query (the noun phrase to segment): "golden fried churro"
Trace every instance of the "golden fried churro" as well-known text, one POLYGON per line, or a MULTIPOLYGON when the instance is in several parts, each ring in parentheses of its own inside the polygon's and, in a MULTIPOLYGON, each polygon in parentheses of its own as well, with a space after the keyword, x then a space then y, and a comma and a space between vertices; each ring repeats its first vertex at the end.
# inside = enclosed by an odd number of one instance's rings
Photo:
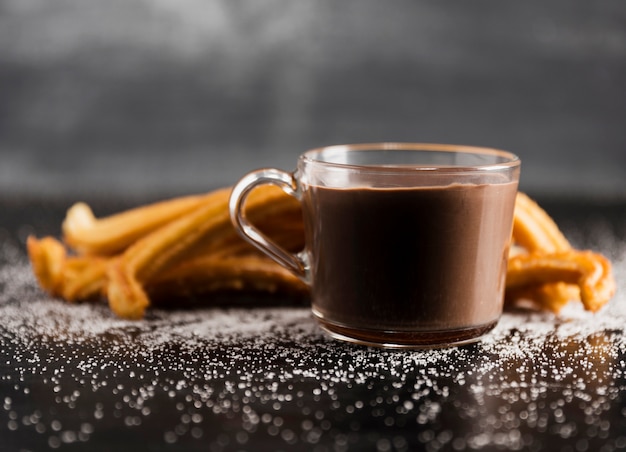
POLYGON ((152 299, 158 299, 195 298, 202 295, 219 291, 251 291, 255 292, 305 294, 308 290, 307 286, 290 272, 256 251, 247 254, 223 258, 212 256, 202 257, 190 260, 171 270, 163 273, 150 282, 146 288, 152 299))
MULTIPOLYGON (((298 251, 304 248, 304 227, 300 205, 297 201, 279 191, 274 187, 269 187, 277 197, 277 201, 266 202, 262 208, 250 213, 257 227, 270 238, 276 241, 290 251, 298 251)), ((209 228, 202 238, 181 256, 184 260, 216 254, 228 255, 229 251, 238 252, 247 252, 254 249, 248 242, 244 241, 232 226, 231 221, 225 221, 221 220, 213 227, 209 228)), ((263 191, 255 193, 256 197, 263 191)))
POLYGON ((105 295, 106 283, 107 283, 106 276, 111 259, 95 256, 72 256, 67 259, 65 265, 61 295, 66 301, 78 301, 95 300, 101 298, 105 295))
MULTIPOLYGON (((211 201, 182 217, 169 223, 138 241, 125 251, 121 257, 110 266, 108 274, 109 282, 107 288, 107 293, 111 309, 119 315, 128 318, 141 318, 146 308, 151 303, 143 287, 150 279, 169 266, 180 261, 185 252, 191 249, 204 237, 210 237, 219 243, 224 234, 229 234, 232 229, 228 212, 228 191, 215 192, 211 201)), ((282 204, 293 205, 298 202, 276 187, 268 186, 257 189, 250 196, 247 209, 251 218, 267 215, 268 212, 282 204)))
POLYGON ((506 295, 506 302, 510 304, 523 306, 528 303, 536 309, 549 311, 558 314, 565 305, 574 300, 580 301, 580 291, 577 285, 560 282, 526 286, 518 288, 507 288, 506 295))
POLYGON ((518 255, 509 260, 506 282, 507 289, 514 289, 548 283, 561 282, 578 285, 580 292, 580 298, 585 308, 593 312, 597 311, 611 299, 615 291, 615 285, 610 262, 602 255, 588 251, 580 251, 571 250, 547 254, 534 253, 518 255))
POLYGON ((107 258, 87 256, 68 256, 66 251, 61 242, 51 237, 46 237, 39 240, 33 237, 27 237, 27 248, 32 267, 41 287, 53 296, 61 297, 67 301, 87 300, 101 297, 106 280, 106 273, 108 262, 107 258))
POLYGON ((518 192, 516 200, 513 229, 513 239, 516 244, 526 249, 527 252, 533 252, 540 251, 548 253, 552 252, 570 250, 571 246, 552 218, 533 200, 522 192, 518 192))
POLYGON ((59 241, 52 237, 45 237, 40 239, 30 236, 27 239, 27 250, 33 271, 42 289, 54 296, 59 296, 61 292, 61 287, 66 256, 66 250, 59 241))
POLYGON ((201 229, 217 217, 227 204, 229 193, 226 189, 214 193, 202 206, 148 234, 131 245, 118 260, 112 263, 108 270, 107 294, 110 308, 121 317, 134 319, 141 318, 150 302, 139 280, 145 280, 169 262, 172 258, 198 241, 205 230, 201 229))
POLYGON ((155 203, 129 210, 100 219, 96 219, 90 207, 84 203, 76 203, 68 211, 62 227, 65 242, 79 253, 89 254, 108 255, 120 252, 141 237, 163 225, 199 207, 209 195, 193 195, 155 203))
MULTIPOLYGON (((524 253, 548 253, 571 250, 571 245, 552 218, 533 200, 521 191, 517 193, 513 229, 513 240, 514 244, 510 257, 524 253)), ((538 284, 533 287, 528 287, 523 290, 507 290, 507 301, 523 299, 532 301, 537 307, 558 313, 569 301, 580 300, 580 296, 577 286, 558 283, 538 284)))

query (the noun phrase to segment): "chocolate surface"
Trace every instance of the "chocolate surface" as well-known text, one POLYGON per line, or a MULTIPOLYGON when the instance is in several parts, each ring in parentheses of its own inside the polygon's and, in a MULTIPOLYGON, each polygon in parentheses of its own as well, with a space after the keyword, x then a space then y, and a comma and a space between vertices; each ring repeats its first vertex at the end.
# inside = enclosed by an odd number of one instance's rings
POLYGON ((313 259, 312 265, 313 307, 315 313, 326 322, 363 329, 408 332, 457 330, 487 325, 495 322, 501 314, 505 273, 516 188, 514 183, 498 184, 455 184, 438 187, 337 189, 317 186, 308 187, 304 197, 305 222, 313 259))

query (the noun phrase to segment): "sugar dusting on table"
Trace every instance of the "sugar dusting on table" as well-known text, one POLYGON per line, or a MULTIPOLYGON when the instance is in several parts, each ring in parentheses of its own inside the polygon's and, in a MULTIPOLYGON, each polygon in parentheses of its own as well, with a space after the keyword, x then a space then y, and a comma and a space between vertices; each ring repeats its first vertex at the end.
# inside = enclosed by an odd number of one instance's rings
POLYGON ((560 315, 524 311, 506 312, 493 332, 476 344, 459 348, 419 351, 388 351, 344 344, 328 338, 318 327, 305 307, 208 308, 189 310, 152 310, 144 321, 128 321, 116 318, 104 304, 67 304, 40 293, 22 250, 6 243, 0 251, 0 383, 3 390, 0 430, 11 432, 26 430, 55 448, 78 442, 86 443, 112 425, 139 430, 149 425, 159 430, 163 444, 199 440, 211 450, 245 449, 262 437, 278 448, 303 445, 315 450, 346 450, 351 446, 368 444, 374 450, 410 450, 419 442, 427 450, 472 450, 487 446, 509 450, 538 449, 541 432, 572 441, 572 450, 589 451, 599 440, 606 451, 626 447, 626 433, 607 442, 612 427, 604 415, 624 397, 626 362, 626 254, 623 244, 610 245, 619 292, 604 310, 594 315, 573 304, 560 315), (446 426, 460 420, 468 425, 461 431, 446 426), (68 423, 61 414, 76 411, 75 422, 68 423), (212 418, 232 427, 217 431, 212 418))

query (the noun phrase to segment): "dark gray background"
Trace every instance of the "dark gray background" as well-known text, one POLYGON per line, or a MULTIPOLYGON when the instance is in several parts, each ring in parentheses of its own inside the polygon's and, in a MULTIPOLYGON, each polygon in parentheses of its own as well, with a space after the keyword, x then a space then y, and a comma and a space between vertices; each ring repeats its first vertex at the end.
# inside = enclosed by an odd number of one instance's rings
POLYGON ((240 175, 261 165, 293 169, 297 155, 308 148, 337 143, 392 140, 473 144, 506 148, 519 154, 523 161, 522 189, 533 193, 572 196, 626 197, 626 3, 622 1, 461 1, 125 0, 0 0, 0 189, 3 193, 43 196, 133 196, 158 197, 202 191, 233 183, 240 175))

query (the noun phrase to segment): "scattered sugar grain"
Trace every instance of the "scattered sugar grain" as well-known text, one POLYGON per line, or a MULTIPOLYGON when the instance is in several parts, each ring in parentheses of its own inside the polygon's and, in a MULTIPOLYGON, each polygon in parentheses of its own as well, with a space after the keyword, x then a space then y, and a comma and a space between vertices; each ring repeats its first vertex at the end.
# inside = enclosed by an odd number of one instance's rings
MULTIPOLYGON (((39 291, 23 253, 4 244, 0 250, 0 346, 13 354, 1 356, 0 364, 11 371, 0 374, 0 386, 4 391, 0 421, 11 432, 24 430, 42 436, 50 449, 77 442, 88 443, 106 421, 131 429, 148 428, 154 416, 161 416, 162 442, 173 444, 180 441, 201 440, 215 450, 251 445, 260 436, 285 446, 332 444, 338 449, 366 443, 378 450, 410 450, 420 443, 428 450, 467 450, 490 446, 510 450, 534 449, 542 433, 573 441, 574 450, 589 450, 606 439, 614 427, 605 417, 624 396, 626 341, 626 252, 613 252, 618 294, 608 307, 594 316, 570 304, 558 318, 547 313, 505 312, 496 329, 476 345, 449 349, 403 352, 363 348, 338 343, 323 335, 305 308, 201 309, 190 311, 151 311, 145 321, 135 322, 115 318, 106 306, 97 304, 68 304, 48 298, 39 291), (404 434, 392 436, 362 432, 361 415, 378 425, 382 432, 391 430, 404 434), (69 420, 83 399, 93 404, 91 412, 73 423, 69 420), (469 427, 460 432, 440 428, 451 415, 469 427), (218 418, 241 427, 216 435, 212 426, 218 418), (38 406, 29 385, 37 378, 39 395, 48 388, 47 402, 38 406), (18 412, 36 405, 36 412, 18 412), (585 420, 581 423, 572 418, 571 412, 585 420), (295 410, 300 416, 284 417, 295 410)), ((626 443, 626 436, 621 435, 606 450, 615 450, 626 443)))

